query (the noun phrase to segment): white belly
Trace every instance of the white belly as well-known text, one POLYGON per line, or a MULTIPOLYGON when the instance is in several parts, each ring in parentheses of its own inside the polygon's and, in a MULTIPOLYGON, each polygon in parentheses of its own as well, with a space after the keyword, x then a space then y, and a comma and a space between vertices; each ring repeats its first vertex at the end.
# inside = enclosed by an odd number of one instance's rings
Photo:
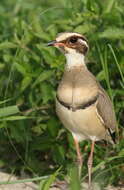
POLYGON ((85 109, 76 110, 75 112, 72 111, 62 105, 56 100, 56 112, 64 126, 72 133, 72 135, 77 137, 79 141, 86 139, 97 140, 106 139, 107 137, 106 129, 105 128, 99 118, 96 110, 96 106, 95 104, 85 109))

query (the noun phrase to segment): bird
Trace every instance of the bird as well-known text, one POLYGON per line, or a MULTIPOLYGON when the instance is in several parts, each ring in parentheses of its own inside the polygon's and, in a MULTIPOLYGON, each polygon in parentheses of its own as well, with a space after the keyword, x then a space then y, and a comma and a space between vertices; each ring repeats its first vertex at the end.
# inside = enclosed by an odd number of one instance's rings
POLYGON ((79 164, 81 170, 83 163, 83 159, 81 154, 80 147, 79 143, 84 140, 91 140, 91 149, 88 160, 87 164, 88 168, 88 179, 89 189, 92 189, 92 182, 91 178, 93 161, 93 156, 95 144, 96 140, 97 141, 105 140, 115 144, 115 138, 114 134, 116 129, 117 123, 113 105, 108 95, 97 80, 95 76, 91 73, 87 67, 86 63, 85 58, 89 49, 89 45, 88 41, 85 36, 79 33, 75 32, 63 32, 59 33, 53 41, 48 42, 47 46, 52 46, 57 48, 64 54, 66 58, 66 62, 64 72, 61 80, 58 86, 56 94, 56 112, 64 127, 68 129, 71 133, 73 137, 76 149, 77 155, 77 160, 79 164))

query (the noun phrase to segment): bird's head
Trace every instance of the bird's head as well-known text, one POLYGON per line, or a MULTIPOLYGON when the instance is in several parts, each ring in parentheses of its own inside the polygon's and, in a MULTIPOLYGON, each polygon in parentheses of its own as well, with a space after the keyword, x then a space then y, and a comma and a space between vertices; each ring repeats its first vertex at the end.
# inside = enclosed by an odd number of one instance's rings
POLYGON ((85 56, 89 48, 87 40, 84 36, 78 33, 70 32, 66 32, 58 34, 55 40, 50 42, 46 45, 51 46, 52 46, 56 47, 61 50, 64 54, 72 54, 70 55, 79 54, 83 54, 85 56))

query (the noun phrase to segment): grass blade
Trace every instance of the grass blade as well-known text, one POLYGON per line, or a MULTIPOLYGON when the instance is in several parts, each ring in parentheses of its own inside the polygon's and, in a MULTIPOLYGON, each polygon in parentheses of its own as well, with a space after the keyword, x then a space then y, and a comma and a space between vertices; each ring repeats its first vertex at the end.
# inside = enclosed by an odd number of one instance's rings
POLYGON ((3 117, 15 114, 20 112, 18 106, 14 105, 15 106, 10 106, 2 108, 0 108, 0 117, 3 117))
POLYGON ((21 180, 17 180, 13 181, 15 180, 11 181, 2 181, 1 180, 0 185, 9 184, 13 184, 24 183, 36 181, 43 180, 49 177, 50 176, 43 176, 39 177, 36 177, 28 179, 21 180))
POLYGON ((52 185, 55 180, 57 175, 58 175, 61 168, 61 166, 55 173, 50 176, 48 180, 44 181, 46 182, 42 184, 41 182, 39 190, 49 190, 51 185, 52 185))
POLYGON ((121 69, 118 61, 114 51, 111 45, 109 43, 108 46, 113 56, 118 69, 122 80, 123 82, 124 85, 124 77, 123 73, 121 69))
POLYGON ((81 190, 80 179, 79 178, 79 174, 78 167, 77 166, 73 166, 71 169, 70 174, 70 190, 81 190))

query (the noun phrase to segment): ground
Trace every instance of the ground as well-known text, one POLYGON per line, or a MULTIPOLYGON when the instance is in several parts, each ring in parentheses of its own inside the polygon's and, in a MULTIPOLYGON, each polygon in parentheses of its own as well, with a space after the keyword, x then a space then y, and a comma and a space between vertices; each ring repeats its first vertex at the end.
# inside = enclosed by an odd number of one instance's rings
MULTIPOLYGON (((29 182, 25 183, 11 184, 0 185, 0 190, 18 190, 16 189, 21 190, 37 190, 38 188, 38 187, 35 183, 29 182)), ((18 177, 17 177, 13 175, 8 174, 3 172, 0 172, 0 181, 11 181, 9 180, 13 181, 18 180, 18 177)), ((124 187, 117 187, 119 188, 115 187, 109 186, 104 190, 124 190, 124 187)), ((65 190, 65 188, 63 189, 63 187, 59 188, 53 187, 52 186, 50 190, 61 190, 65 190)), ((99 184, 94 184, 94 190, 101 190, 99 186, 97 185, 99 184)), ((85 182, 83 185, 83 189, 86 190, 87 190, 87 185, 85 182)))

